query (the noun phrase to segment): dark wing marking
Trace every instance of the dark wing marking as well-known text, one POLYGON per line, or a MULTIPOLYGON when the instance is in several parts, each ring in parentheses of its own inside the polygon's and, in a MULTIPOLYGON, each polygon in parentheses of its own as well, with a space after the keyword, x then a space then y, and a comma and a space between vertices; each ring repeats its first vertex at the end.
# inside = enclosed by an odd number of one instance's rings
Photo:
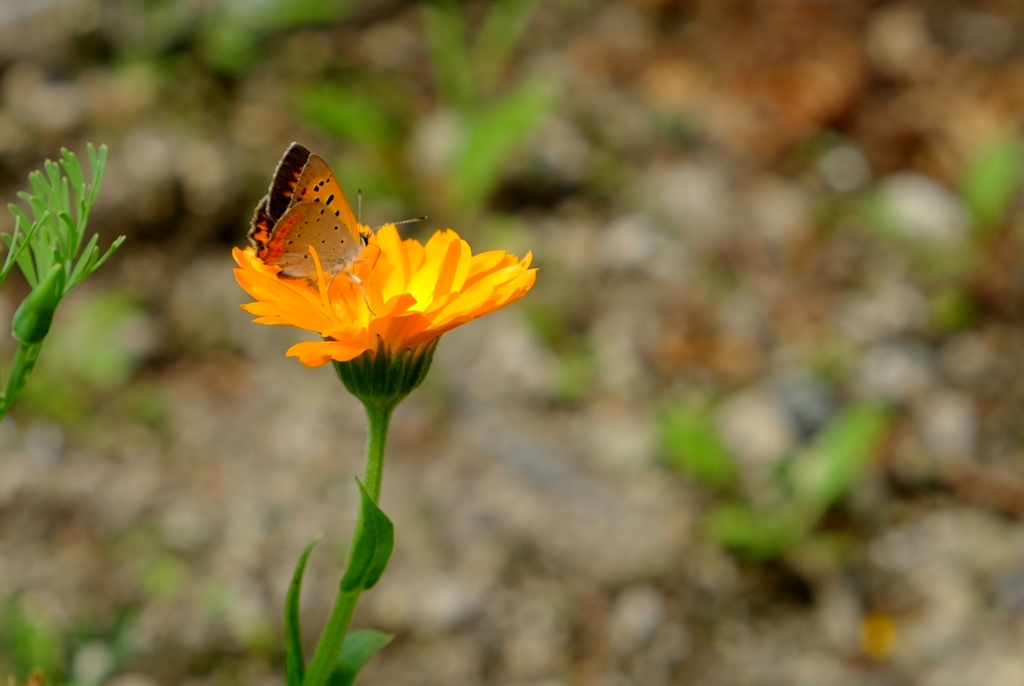
POLYGON ((268 214, 267 207, 269 196, 265 196, 257 205, 253 216, 250 229, 247 235, 250 241, 257 251, 257 255, 262 255, 272 232, 274 223, 268 214))
POLYGON ((269 192, 269 198, 267 206, 267 212, 271 218, 275 220, 280 218, 288 208, 293 196, 296 185, 312 153, 299 143, 292 143, 282 158, 275 171, 269 192))
POLYGON ((333 210, 334 215, 355 233, 358 229, 358 223, 354 214, 329 166, 324 159, 315 154, 311 154, 307 160, 302 172, 293 189, 294 201, 309 201, 326 205, 331 204, 329 211, 333 210))

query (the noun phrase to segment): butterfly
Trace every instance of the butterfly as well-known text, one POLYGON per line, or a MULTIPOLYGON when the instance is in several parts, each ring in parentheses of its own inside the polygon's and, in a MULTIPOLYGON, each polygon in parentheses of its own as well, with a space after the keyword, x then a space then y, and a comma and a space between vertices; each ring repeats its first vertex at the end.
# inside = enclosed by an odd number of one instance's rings
POLYGON ((277 166, 268 193, 257 205, 248 235, 260 259, 266 264, 280 267, 280 275, 292 278, 314 278, 316 274, 315 262, 310 253, 310 245, 315 249, 324 271, 332 275, 348 271, 368 244, 372 229, 358 222, 334 175, 324 159, 297 143, 292 143, 277 166))

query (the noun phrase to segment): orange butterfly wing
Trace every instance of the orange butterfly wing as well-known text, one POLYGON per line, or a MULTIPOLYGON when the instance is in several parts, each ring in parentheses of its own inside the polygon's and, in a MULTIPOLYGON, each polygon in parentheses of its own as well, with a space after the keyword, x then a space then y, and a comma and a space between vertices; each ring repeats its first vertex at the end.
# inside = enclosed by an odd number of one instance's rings
POLYGON ((305 201, 323 204, 326 209, 334 214, 357 237, 363 232, 333 173, 325 161, 317 155, 311 153, 294 187, 290 203, 305 201))

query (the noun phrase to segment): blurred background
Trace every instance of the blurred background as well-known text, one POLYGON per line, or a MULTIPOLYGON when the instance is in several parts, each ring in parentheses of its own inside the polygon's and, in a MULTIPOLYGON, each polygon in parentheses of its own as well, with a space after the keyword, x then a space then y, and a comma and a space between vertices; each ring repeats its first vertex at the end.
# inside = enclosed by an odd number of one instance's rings
MULTIPOLYGON (((394 558, 381 584, 364 597, 354 624, 398 633, 361 676, 362 685, 1010 686, 1024 683, 1024 309, 1021 122, 1024 111, 1024 6, 1011 0, 505 0, 421 4, 400 0, 0 0, 0 196, 13 203, 32 168, 88 141, 110 145, 110 165, 90 228, 129 240, 105 267, 64 302, 29 387, 0 427, 0 676, 42 666, 50 683, 127 686, 282 685, 281 606, 295 559, 315 533, 327 533, 309 565, 303 603, 307 645, 313 646, 336 588, 355 512, 364 436, 362 411, 331 372, 283 358, 300 331, 251 325, 230 259, 286 145, 297 140, 328 159, 352 201, 361 187, 367 224, 430 215, 402 233, 422 238, 450 225, 478 249, 533 250, 541 270, 536 288, 517 305, 444 336, 429 380, 396 412, 382 500, 398 531, 394 558)), ((0 295, 0 329, 27 289, 13 277, 0 295)), ((3 336, 0 358, 7 365, 14 346, 3 336)))

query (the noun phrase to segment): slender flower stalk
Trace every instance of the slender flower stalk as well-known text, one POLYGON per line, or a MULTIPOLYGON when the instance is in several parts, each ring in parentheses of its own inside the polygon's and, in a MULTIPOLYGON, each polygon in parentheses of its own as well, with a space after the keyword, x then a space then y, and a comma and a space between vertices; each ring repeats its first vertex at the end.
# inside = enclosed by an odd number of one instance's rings
POLYGON ((308 248, 316 266, 316 279, 282 278, 277 267, 264 264, 252 249, 234 251, 236 280, 257 301, 241 306, 263 324, 295 326, 321 334, 323 340, 296 344, 286 352, 311 368, 332 362, 340 380, 363 404, 369 421, 364 480, 359 483, 361 507, 340 589, 307 670, 300 640, 298 603, 304 567, 315 542, 308 545, 298 563, 285 605, 286 686, 349 686, 372 654, 391 640, 391 636, 371 630, 348 632, 359 595, 377 583, 387 564, 393 547, 393 525, 377 505, 381 493, 387 432, 396 405, 424 381, 442 333, 520 299, 533 286, 536 276, 529 253, 523 260, 499 250, 473 255, 469 245, 452 231, 439 231, 424 245, 414 240, 401 241, 397 229, 389 224, 373 235, 350 274, 325 275, 314 245, 308 248))

